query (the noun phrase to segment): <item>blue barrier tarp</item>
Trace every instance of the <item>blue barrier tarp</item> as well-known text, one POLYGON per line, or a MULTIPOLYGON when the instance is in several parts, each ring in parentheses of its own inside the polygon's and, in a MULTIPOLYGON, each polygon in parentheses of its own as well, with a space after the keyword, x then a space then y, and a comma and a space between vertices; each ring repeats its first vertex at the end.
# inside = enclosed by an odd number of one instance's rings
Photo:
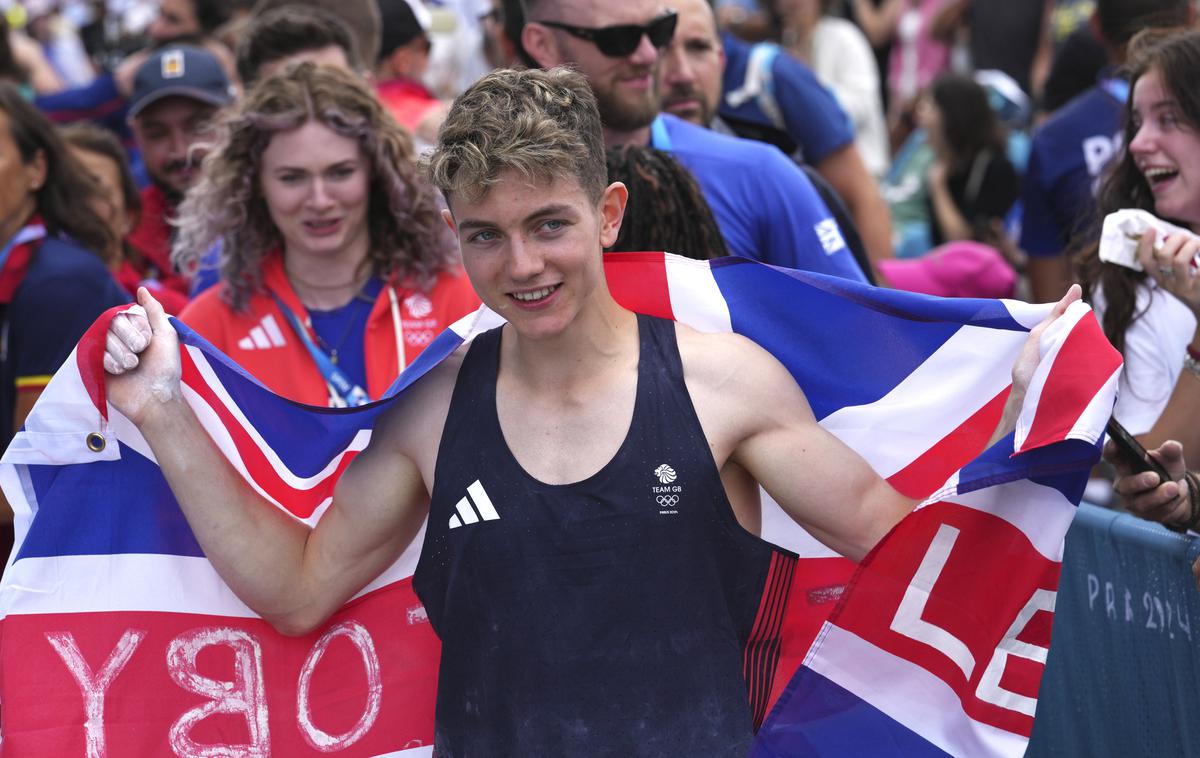
POLYGON ((1200 595, 1193 582, 1190 565, 1200 551, 1200 541, 1173 533, 1158 525, 1084 504, 1068 533, 1050 651, 1028 755, 1036 758, 1052 756, 1200 756, 1200 595))

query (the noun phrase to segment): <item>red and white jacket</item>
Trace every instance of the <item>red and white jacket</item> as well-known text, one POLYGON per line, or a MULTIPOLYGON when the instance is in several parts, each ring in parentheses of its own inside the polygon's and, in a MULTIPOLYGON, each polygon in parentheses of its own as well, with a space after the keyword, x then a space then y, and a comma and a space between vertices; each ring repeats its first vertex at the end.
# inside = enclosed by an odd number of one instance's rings
MULTIPOLYGON (((179 316, 182 320, 278 395, 312 405, 330 405, 330 392, 313 359, 276 303, 273 292, 306 324, 309 316, 286 277, 282 257, 275 253, 263 262, 263 290, 253 293, 245 310, 236 312, 219 297, 225 285, 210 288, 194 299, 179 316)), ((371 399, 378 399, 404 369, 444 328, 478 308, 480 302, 462 268, 457 267, 440 273, 429 293, 392 281, 387 282, 374 303, 363 338, 368 383, 365 388, 371 399)))

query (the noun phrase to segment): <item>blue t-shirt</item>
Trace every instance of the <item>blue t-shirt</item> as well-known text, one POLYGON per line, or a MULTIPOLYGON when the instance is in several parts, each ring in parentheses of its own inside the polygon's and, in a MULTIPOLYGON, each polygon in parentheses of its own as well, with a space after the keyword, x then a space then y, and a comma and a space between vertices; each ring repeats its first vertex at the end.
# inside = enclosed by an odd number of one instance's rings
POLYGON ((693 175, 711 208, 731 253, 779 266, 838 276, 862 282, 866 280, 846 245, 836 221, 800 168, 775 147, 759 142, 726 136, 663 113, 652 124, 652 147, 671 153, 693 175))
POLYGON ((322 348, 328 348, 336 352, 336 363, 351 381, 364 389, 368 386, 365 359, 365 337, 367 323, 375 302, 383 288, 383 281, 377 277, 372 277, 363 288, 361 293, 344 306, 329 311, 309 310, 309 316, 313 329, 323 342, 322 348))
POLYGON ((773 54, 770 60, 770 94, 777 105, 783 128, 764 109, 759 97, 750 97, 735 107, 730 102, 730 96, 745 87, 750 61, 755 47, 726 33, 723 42, 727 61, 723 79, 723 94, 718 113, 739 134, 775 144, 787 154, 799 151, 803 160, 811 165, 819 164, 828 155, 854 142, 854 132, 851 120, 833 95, 802 62, 783 51, 769 48, 773 54), (742 130, 748 127, 757 131, 752 135, 742 130))
POLYGON ((1058 111, 1035 132, 1024 184, 1021 247, 1033 257, 1057 256, 1065 250, 1073 234, 1086 228, 1093 221, 1096 185, 1103 170, 1120 151, 1123 138, 1121 125, 1124 100, 1122 89, 1128 89, 1122 81, 1106 80, 1079 95, 1058 111))
POLYGON ((111 307, 127 303, 130 299, 97 256, 73 243, 48 236, 33 255, 28 268, 10 303, 0 307, 0 446, 5 448, 13 435, 17 379, 28 380, 53 375, 68 357, 84 333, 101 314, 111 307))

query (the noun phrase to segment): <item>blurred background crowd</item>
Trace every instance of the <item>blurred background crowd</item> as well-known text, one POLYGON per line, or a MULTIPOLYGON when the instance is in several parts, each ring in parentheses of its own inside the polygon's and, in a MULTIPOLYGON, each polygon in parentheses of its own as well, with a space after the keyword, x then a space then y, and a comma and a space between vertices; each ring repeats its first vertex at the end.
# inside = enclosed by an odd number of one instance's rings
MULTIPOLYGON (((574 65, 589 79, 599 99, 613 179, 627 182, 632 199, 616 250, 664 250, 702 259, 730 254, 934 295, 1055 300, 1077 280, 1128 363, 1116 416, 1150 448, 1169 438, 1200 446, 1200 342, 1195 339, 1200 296, 1165 264, 1140 273, 1102 263, 1095 254, 1104 213, 1138 207, 1194 232, 1200 219, 1200 98, 1189 84, 1200 74, 1200 45, 1188 0, 624 0, 0 0, 0 443, 6 444, 57 367, 95 316, 147 285, 169 309, 279 393, 317 405, 352 405, 375 399, 440 330, 478 305, 439 213, 445 204, 418 166, 455 96, 493 67, 574 65)), ((1194 238, 1181 234, 1137 241, 1165 261, 1195 252, 1194 238)))

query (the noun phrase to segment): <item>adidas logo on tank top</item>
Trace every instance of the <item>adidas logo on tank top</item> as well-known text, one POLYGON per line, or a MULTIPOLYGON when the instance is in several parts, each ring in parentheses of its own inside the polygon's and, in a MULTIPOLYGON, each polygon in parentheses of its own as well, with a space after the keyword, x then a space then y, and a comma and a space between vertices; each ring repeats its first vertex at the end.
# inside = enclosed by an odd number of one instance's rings
POLYGON ((478 479, 467 487, 467 495, 458 501, 456 505, 457 514, 453 515, 449 521, 449 528, 454 529, 464 525, 478 523, 481 519, 485 521, 498 520, 500 517, 487 493, 478 479))

